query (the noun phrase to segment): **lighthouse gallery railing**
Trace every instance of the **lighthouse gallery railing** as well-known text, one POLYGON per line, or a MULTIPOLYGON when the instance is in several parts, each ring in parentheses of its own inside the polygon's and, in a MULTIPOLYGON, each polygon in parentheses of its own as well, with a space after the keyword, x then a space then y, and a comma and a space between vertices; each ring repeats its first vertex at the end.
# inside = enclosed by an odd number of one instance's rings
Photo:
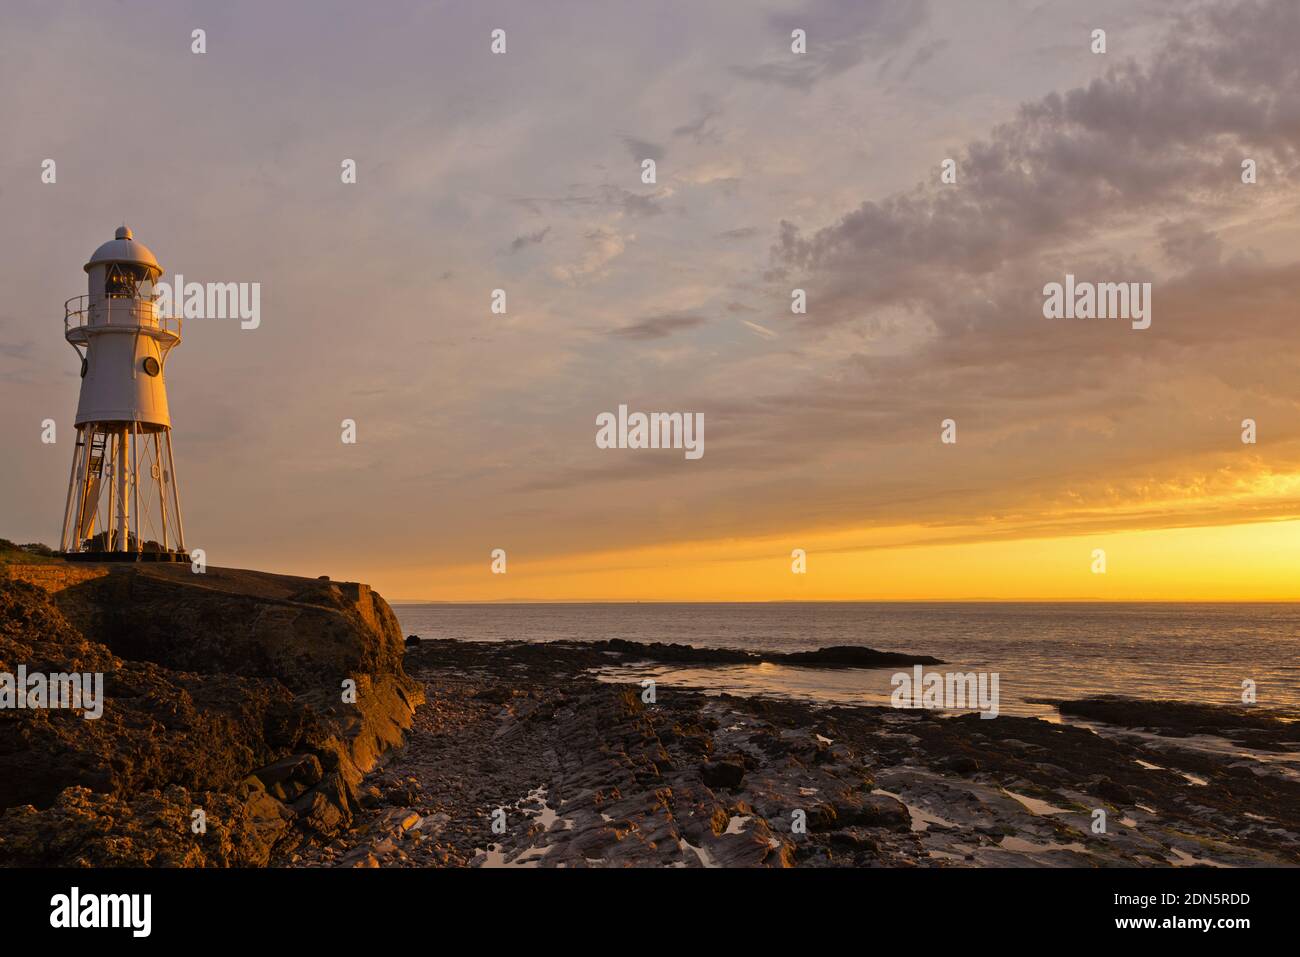
POLYGON ((90 303, 89 296, 83 295, 69 298, 65 303, 65 338, 81 338, 75 334, 89 326, 120 325, 133 329, 155 330, 180 339, 182 322, 181 317, 161 315, 155 307, 157 297, 145 300, 132 298, 110 298, 94 304, 90 303))

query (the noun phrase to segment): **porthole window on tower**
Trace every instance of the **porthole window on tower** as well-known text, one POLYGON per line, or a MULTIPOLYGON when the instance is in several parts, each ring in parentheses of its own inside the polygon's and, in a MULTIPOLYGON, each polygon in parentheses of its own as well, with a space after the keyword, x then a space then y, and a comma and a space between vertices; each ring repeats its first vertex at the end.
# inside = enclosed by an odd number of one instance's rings
POLYGON ((143 359, 142 365, 144 370, 149 376, 158 376, 161 368, 158 359, 152 356, 148 356, 143 359))

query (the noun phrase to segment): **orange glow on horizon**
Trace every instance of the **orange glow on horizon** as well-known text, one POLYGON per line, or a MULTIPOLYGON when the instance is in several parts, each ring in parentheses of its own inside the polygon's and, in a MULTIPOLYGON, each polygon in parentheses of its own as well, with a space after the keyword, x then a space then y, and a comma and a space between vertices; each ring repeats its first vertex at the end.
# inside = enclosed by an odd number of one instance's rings
POLYGON ((1300 519, 1235 525, 1100 532, 1057 537, 951 542, 952 529, 855 529, 809 536, 732 539, 533 560, 522 554, 510 554, 507 574, 492 575, 487 556, 473 564, 424 570, 402 567, 370 569, 373 582, 382 593, 398 600, 465 601, 881 601, 1041 600, 1046 601, 1300 601, 1300 519), (793 574, 791 551, 799 547, 807 552, 807 573, 793 574), (1106 573, 1093 573, 1093 549, 1105 550, 1106 573))

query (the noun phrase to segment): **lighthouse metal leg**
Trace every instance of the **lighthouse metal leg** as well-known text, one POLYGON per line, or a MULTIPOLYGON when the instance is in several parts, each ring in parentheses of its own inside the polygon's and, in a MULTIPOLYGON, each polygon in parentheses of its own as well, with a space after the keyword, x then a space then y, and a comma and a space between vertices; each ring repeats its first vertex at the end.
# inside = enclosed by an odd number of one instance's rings
MULTIPOLYGON (((108 462, 106 509, 103 524, 104 545, 102 551, 111 551, 115 549, 114 537, 116 528, 117 500, 117 469, 119 465, 117 458, 117 444, 115 436, 109 434, 105 428, 104 450, 103 454, 108 462)), ((97 511, 97 501, 95 505, 97 511)))
POLYGON ((168 465, 170 473, 179 547, 179 551, 186 552, 182 516, 179 498, 179 483, 175 466, 170 427, 165 429, 168 465))
POLYGON ((101 448, 100 459, 96 463, 95 458, 97 432, 93 423, 82 428, 84 445, 77 477, 77 485, 75 510, 76 516, 72 534, 71 549, 80 552, 83 543, 93 536, 94 510, 97 510, 100 485, 100 478, 104 465, 101 448), (92 507, 92 511, 88 515, 88 506, 92 507), (92 502, 92 485, 94 489, 92 502))
POLYGON ((154 459, 158 473, 157 486, 158 484, 161 519, 161 545, 164 552, 170 548, 167 527, 167 512, 168 514, 166 471, 163 467, 161 448, 157 432, 154 432, 151 437, 154 445, 154 459))
POLYGON ((110 473, 106 478, 108 506, 104 518, 104 551, 116 551, 117 515, 120 508, 117 495, 118 490, 117 473, 120 464, 118 460, 118 443, 116 434, 105 431, 105 455, 110 464, 110 473))
POLYGON ((127 466, 128 456, 128 431, 124 428, 118 435, 118 451, 119 466, 117 475, 119 495, 118 532, 118 551, 123 552, 128 551, 128 524, 129 508, 127 502, 129 471, 127 466))
POLYGON ((79 484, 77 478, 78 462, 81 456, 85 439, 82 429, 78 428, 71 469, 60 543, 60 552, 67 552, 69 548, 69 525, 76 520, 73 515, 72 510, 73 503, 76 498, 75 493, 79 484))
POLYGON ((138 555, 142 550, 142 544, 140 534, 140 523, 139 490, 140 480, 138 466, 138 424, 133 423, 131 429, 131 474, 133 498, 132 502, 135 542, 134 550, 138 555))

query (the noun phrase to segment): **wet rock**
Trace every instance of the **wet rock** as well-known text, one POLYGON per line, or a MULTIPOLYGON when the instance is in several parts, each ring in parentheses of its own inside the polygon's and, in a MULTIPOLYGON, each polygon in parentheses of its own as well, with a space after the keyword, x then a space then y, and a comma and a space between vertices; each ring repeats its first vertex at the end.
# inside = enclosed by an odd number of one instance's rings
POLYGON ((733 756, 723 759, 707 761, 699 767, 701 776, 705 784, 711 788, 735 788, 739 786, 745 774, 745 768, 743 759, 733 756))
POLYGON ((1300 713, 1254 706, 1215 705, 1183 701, 1150 701, 1113 695, 1073 700, 1051 700, 1061 713, 1133 728, 1149 728, 1159 734, 1174 737, 1197 735, 1213 735, 1228 736, 1242 744, 1264 750, 1287 750, 1297 739, 1294 722, 1300 718, 1300 713))
POLYGON ((878 651, 860 646, 829 646, 812 651, 762 656, 766 660, 788 665, 840 668, 875 668, 918 664, 923 665, 935 665, 944 663, 939 659, 928 656, 878 651))
POLYGON ((857 851, 865 851, 874 852, 878 851, 878 844, 869 831, 863 828, 854 826, 834 831, 828 836, 833 844, 849 847, 857 851))
POLYGON ((965 775, 977 773, 980 769, 978 761, 967 755, 955 755, 938 761, 939 767, 956 774, 965 775))
POLYGON ((1103 776, 1094 786, 1095 792, 1101 797, 1120 805, 1133 805, 1136 799, 1130 789, 1103 776))
POLYGON ((619 639, 611 639, 603 642, 586 643, 591 650, 615 653, 632 658, 674 663, 713 664, 758 664, 763 662, 810 667, 855 668, 872 668, 918 664, 927 665, 942 664, 941 660, 928 656, 878 651, 860 646, 832 646, 805 652, 752 652, 735 649, 701 648, 677 643, 642 643, 619 639))
POLYGON ((512 700, 513 696, 513 692, 510 688, 503 686, 493 686, 482 690, 472 695, 475 699, 499 705, 504 704, 512 700))
POLYGON ((832 826, 841 827, 856 825, 867 827, 876 827, 899 831, 911 831, 911 816, 904 804, 896 799, 882 794, 859 793, 849 791, 833 797, 831 801, 820 806, 821 814, 819 824, 824 827, 832 826))
POLYGON ((1298 786, 1276 771, 1282 763, 1247 762, 1235 755, 1192 753, 1192 741, 1164 754, 1150 744, 1030 718, 914 715, 876 707, 827 708, 769 698, 709 695, 677 688, 650 707, 641 702, 638 685, 599 683, 588 669, 607 668, 614 655, 573 644, 479 643, 428 641, 406 653, 407 668, 425 684, 431 704, 417 712, 411 742, 370 784, 384 792, 412 785, 400 804, 359 811, 355 829, 339 833, 338 854, 296 849, 304 866, 329 864, 360 846, 385 866, 482 866, 503 860, 542 867, 641 866, 1020 866, 1029 865, 1168 866, 1171 845, 1199 857, 1236 865, 1300 863, 1298 786), (1126 808, 1104 840, 1087 838, 1092 803, 1117 799, 1122 792, 1098 784, 1103 777, 1152 810, 1126 808), (484 853, 489 815, 496 806, 507 810, 507 833, 492 837, 493 855, 484 853), (1006 791, 1039 796, 1062 810, 1044 815, 1006 791), (511 689, 501 706, 472 697, 486 688, 511 689), (426 818, 399 838, 403 818, 418 810, 426 818), (795 809, 806 810, 807 833, 793 831, 795 809), (1201 775, 1209 784, 1195 786, 1173 768, 1201 775), (524 719, 544 709, 552 714, 545 722, 524 719), (444 817, 429 837, 433 811, 444 817), (1139 758, 1172 770, 1149 771, 1139 758), (396 849, 375 854, 382 839, 396 849))

